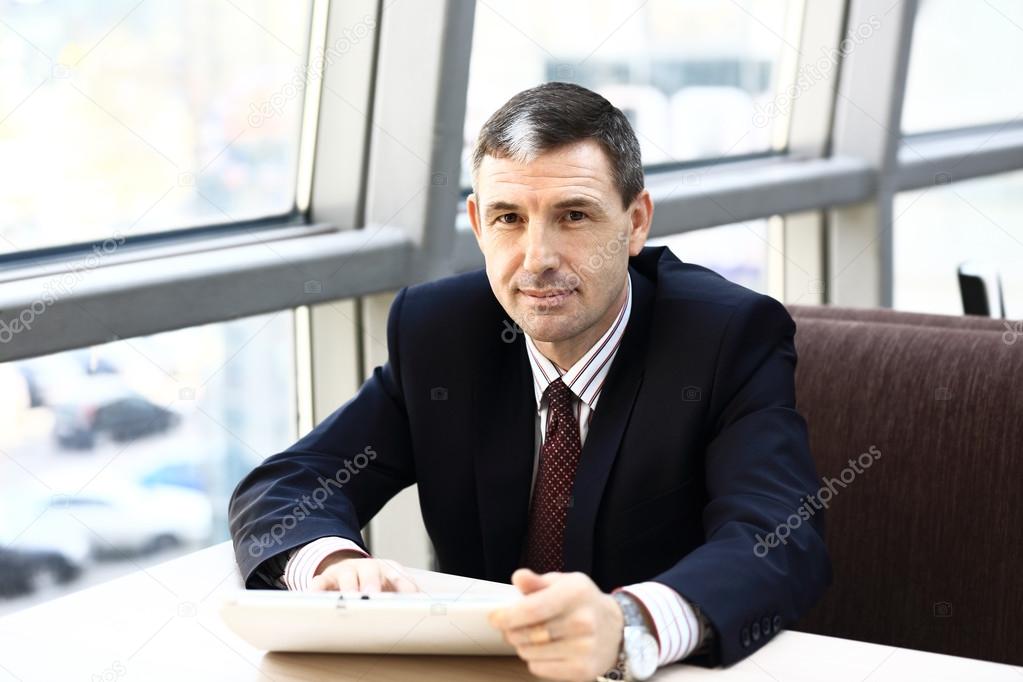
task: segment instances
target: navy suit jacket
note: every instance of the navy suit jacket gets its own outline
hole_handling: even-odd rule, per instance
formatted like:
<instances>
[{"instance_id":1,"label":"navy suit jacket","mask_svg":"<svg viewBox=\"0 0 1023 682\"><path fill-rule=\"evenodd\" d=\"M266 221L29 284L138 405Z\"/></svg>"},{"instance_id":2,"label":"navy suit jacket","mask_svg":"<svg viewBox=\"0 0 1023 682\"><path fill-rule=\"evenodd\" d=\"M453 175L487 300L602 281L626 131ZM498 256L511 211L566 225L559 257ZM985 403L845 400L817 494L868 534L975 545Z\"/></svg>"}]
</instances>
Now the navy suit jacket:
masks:
<instances>
[{"instance_id":1,"label":"navy suit jacket","mask_svg":"<svg viewBox=\"0 0 1023 682\"><path fill-rule=\"evenodd\" d=\"M700 663L729 664L755 651L781 629L795 622L820 596L832 577L820 511L804 520L796 512L820 486L809 451L805 421L795 409L793 321L781 303L732 283L705 268L681 262L665 247L647 247L629 261L634 306L583 446L565 531L564 570L586 572L603 591L650 579L666 584L697 606L715 631L714 651ZM519 564L526 533L533 461L536 406L525 343L493 293L483 269L400 290L392 305L387 324L388 357L353 397L290 448L267 459L240 482L231 500L230 521L238 563L249 588L268 587L257 569L270 559L323 536L343 536L366 548L360 531L388 500L406 486L418 484L422 513L441 571L506 583ZM757 543L787 524L788 536L769 549Z\"/></svg>"}]
</instances>

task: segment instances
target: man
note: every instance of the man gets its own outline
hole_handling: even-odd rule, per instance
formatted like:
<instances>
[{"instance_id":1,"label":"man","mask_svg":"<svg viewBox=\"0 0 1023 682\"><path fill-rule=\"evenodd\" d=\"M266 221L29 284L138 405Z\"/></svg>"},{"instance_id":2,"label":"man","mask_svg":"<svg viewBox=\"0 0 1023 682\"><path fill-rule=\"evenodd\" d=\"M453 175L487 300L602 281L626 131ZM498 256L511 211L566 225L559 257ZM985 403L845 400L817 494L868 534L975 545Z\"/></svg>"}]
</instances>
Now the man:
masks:
<instances>
[{"instance_id":1,"label":"man","mask_svg":"<svg viewBox=\"0 0 1023 682\"><path fill-rule=\"evenodd\" d=\"M397 564L370 557L359 531L395 493L417 482L424 519L442 572L513 583L527 596L490 617L535 675L581 681L617 668L628 679L646 679L657 666L684 659L707 665L730 664L759 648L808 609L831 580L820 515L795 524L789 521L817 486L804 421L794 408L794 324L782 305L678 259L665 248L644 248L653 213L635 135L623 113L597 94L578 86L553 82L517 94L484 124L473 157L474 192L466 203L486 269L401 290L390 309L387 334L389 357L353 398L292 447L261 464L238 485L230 509L237 559L249 586L321 590L416 590Z\"/></svg>"}]
</instances>

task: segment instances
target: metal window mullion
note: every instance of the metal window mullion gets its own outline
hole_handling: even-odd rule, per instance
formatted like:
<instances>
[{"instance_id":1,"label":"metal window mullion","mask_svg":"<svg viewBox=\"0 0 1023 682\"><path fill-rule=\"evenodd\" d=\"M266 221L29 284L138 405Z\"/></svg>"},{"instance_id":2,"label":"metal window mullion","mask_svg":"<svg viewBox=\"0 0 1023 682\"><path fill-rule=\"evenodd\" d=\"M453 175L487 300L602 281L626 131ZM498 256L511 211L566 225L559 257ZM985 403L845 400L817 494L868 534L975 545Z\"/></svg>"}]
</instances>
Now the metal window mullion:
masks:
<instances>
[{"instance_id":1,"label":"metal window mullion","mask_svg":"<svg viewBox=\"0 0 1023 682\"><path fill-rule=\"evenodd\" d=\"M895 183L898 191L905 191L1023 169L1023 124L1016 122L1007 122L993 129L952 131L937 135L903 137L898 156L897 177Z\"/></svg>"},{"instance_id":2,"label":"metal window mullion","mask_svg":"<svg viewBox=\"0 0 1023 682\"><path fill-rule=\"evenodd\" d=\"M460 194L459 175L475 3L471 0L446 0L441 3L414 3L386 2L383 11L377 72L366 203L367 221L401 225L418 247L412 281L424 281L452 273L452 252L455 239L455 221Z\"/></svg>"},{"instance_id":3,"label":"metal window mullion","mask_svg":"<svg viewBox=\"0 0 1023 682\"><path fill-rule=\"evenodd\" d=\"M373 118L373 85L380 41L382 7L379 0L346 0L330 2L322 50L319 56L318 115L311 178L310 219L328 221L341 231L355 231L360 242L370 246L377 237L374 226L366 226L362 199L367 182L367 167ZM307 314L296 319L308 325L308 402L311 409L302 424L302 433L319 422L355 394L362 380L361 368L362 348L360 317L354 291L344 291L342 299L320 301L309 306ZM410 249L407 258L386 263L386 277L397 284L403 272L390 269L406 267L412 258ZM360 264L339 259L337 275ZM361 254L355 253L351 260L362 260Z\"/></svg>"},{"instance_id":4,"label":"metal window mullion","mask_svg":"<svg viewBox=\"0 0 1023 682\"><path fill-rule=\"evenodd\" d=\"M367 222L401 225L415 249L414 267L404 273L406 285L452 274L452 258L456 240L456 218L460 196L459 174L475 4L472 0L448 0L438 3L385 3L381 20L365 203ZM373 554L398 560L406 565L428 568L432 565L432 549L420 514L416 486L411 486L386 504L369 525ZM393 293L364 298L361 304L365 358L364 375L386 360L386 320Z\"/></svg>"},{"instance_id":5,"label":"metal window mullion","mask_svg":"<svg viewBox=\"0 0 1023 682\"><path fill-rule=\"evenodd\" d=\"M893 198L896 188L897 151L900 143L902 107L917 1L909 0L894 4L886 0L851 0L845 36L871 26L869 39L849 51L843 60L836 98L833 131L833 153L862 158L876 171L877 183L875 195L869 201L833 210L828 221L828 297L830 303L859 307L890 306L892 299Z\"/></svg>"},{"instance_id":6,"label":"metal window mullion","mask_svg":"<svg viewBox=\"0 0 1023 682\"><path fill-rule=\"evenodd\" d=\"M0 288L0 318L9 328L15 317L28 322L30 329L6 334L0 326L0 362L268 312L401 287L414 258L406 232L390 226L370 226L364 231L339 232L122 264L90 267L88 262L70 263L62 274L9 281Z\"/></svg>"}]
</instances>

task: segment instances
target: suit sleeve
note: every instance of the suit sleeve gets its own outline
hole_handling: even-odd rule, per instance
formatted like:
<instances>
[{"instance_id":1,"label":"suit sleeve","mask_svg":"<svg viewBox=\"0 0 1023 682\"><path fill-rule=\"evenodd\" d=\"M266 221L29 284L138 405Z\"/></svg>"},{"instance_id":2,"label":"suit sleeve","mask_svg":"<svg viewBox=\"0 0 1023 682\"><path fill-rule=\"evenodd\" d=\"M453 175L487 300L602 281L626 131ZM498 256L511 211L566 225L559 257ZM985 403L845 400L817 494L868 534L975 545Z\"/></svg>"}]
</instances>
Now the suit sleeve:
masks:
<instances>
[{"instance_id":1,"label":"suit sleeve","mask_svg":"<svg viewBox=\"0 0 1023 682\"><path fill-rule=\"evenodd\" d=\"M691 662L729 665L755 652L782 629L794 623L820 597L831 579L831 567L823 537L823 513L806 500L820 488L810 451L805 421L795 408L795 325L781 303L760 295L735 310L725 332L709 397L711 428L705 456L705 478L708 500L702 516L706 542L653 580L671 587L699 609L716 632L713 649L706 657L692 657Z\"/></svg>"},{"instance_id":2,"label":"suit sleeve","mask_svg":"<svg viewBox=\"0 0 1023 682\"><path fill-rule=\"evenodd\" d=\"M241 480L230 498L229 523L237 561L247 588L275 588L267 575L280 575L278 567L293 549L320 538L332 536L348 539L368 553L360 529L397 493L416 481L408 417L401 387L400 360L400 316L407 289L400 290L390 309L387 326L388 362L374 370L357 394L287 450L269 457Z\"/></svg>"}]
</instances>

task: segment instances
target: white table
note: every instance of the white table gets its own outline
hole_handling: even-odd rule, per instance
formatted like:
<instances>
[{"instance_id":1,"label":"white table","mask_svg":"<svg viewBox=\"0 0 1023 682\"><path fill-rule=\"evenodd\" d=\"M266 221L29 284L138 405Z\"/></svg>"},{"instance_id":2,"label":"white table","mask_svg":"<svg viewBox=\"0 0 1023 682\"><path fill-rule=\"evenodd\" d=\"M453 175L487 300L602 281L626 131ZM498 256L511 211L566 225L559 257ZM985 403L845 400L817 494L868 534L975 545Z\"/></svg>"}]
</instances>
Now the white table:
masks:
<instances>
[{"instance_id":1,"label":"white table","mask_svg":"<svg viewBox=\"0 0 1023 682\"><path fill-rule=\"evenodd\" d=\"M523 663L514 657L447 657L304 654L266 654L251 647L223 627L216 612L222 595L241 586L229 543L224 543L0 619L0 682L18 681L115 680L215 680L219 682L323 680L441 681L462 680L534 680ZM1023 682L1023 668L788 631L749 658L728 669L709 670L682 665L662 669L655 678L658 682L698 680L776 682L952 681L985 682L998 680ZM429 591L461 590L467 579L419 572L416 579ZM479 580L472 590L486 591L489 585Z\"/></svg>"}]
</instances>

